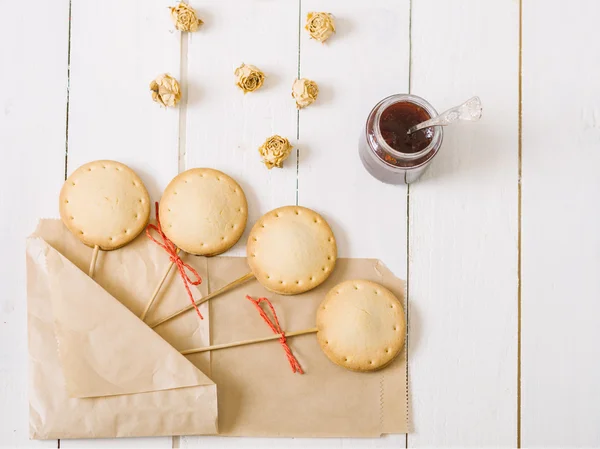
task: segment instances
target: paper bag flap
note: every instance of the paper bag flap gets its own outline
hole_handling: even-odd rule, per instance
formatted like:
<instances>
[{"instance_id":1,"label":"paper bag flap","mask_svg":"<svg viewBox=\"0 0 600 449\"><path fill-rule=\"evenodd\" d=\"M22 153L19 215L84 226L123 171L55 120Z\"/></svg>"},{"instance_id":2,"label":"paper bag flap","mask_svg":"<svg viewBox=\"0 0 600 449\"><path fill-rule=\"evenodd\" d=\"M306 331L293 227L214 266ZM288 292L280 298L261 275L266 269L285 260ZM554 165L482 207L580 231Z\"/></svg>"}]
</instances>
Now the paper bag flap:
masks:
<instances>
[{"instance_id":1,"label":"paper bag flap","mask_svg":"<svg viewBox=\"0 0 600 449\"><path fill-rule=\"evenodd\" d=\"M56 337L67 390L69 396L80 398L119 395L215 384L210 379L117 300L41 238L33 238L27 243L40 246L40 257L44 257L51 288L49 298L52 302Z\"/></svg>"}]
</instances>

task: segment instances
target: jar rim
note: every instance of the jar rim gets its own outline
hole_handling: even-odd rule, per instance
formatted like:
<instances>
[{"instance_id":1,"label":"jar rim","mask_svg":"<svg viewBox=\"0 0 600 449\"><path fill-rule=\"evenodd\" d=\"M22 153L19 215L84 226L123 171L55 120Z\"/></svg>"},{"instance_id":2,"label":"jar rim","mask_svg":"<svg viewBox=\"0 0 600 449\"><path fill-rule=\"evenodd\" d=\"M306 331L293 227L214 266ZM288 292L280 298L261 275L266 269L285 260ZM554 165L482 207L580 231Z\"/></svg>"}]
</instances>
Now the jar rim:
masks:
<instances>
[{"instance_id":1,"label":"jar rim","mask_svg":"<svg viewBox=\"0 0 600 449\"><path fill-rule=\"evenodd\" d=\"M393 148L386 142L381 133L380 124L380 120L381 116L386 109L393 104L404 102L411 103L421 107L428 113L430 118L437 116L438 114L434 107L424 99L418 96L410 94L395 94L382 99L373 109L370 115L377 110L374 120L373 128L377 139L385 150L396 156L409 160L419 159L427 154L439 144L443 134L442 128L438 126L433 127L433 136L429 145L424 149L414 153L407 153L399 151Z\"/></svg>"}]
</instances>

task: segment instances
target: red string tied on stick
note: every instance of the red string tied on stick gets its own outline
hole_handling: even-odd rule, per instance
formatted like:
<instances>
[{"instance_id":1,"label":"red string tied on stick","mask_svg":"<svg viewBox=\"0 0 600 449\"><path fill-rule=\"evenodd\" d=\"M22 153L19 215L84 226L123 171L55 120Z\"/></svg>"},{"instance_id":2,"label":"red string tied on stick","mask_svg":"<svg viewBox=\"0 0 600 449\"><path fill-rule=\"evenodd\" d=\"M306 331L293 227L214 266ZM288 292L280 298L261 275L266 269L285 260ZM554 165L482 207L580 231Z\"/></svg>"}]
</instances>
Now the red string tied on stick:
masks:
<instances>
[{"instance_id":1,"label":"red string tied on stick","mask_svg":"<svg viewBox=\"0 0 600 449\"><path fill-rule=\"evenodd\" d=\"M178 254L178 249L174 243L165 235L162 229L159 217L159 203L155 202L156 218L157 225L149 224L146 229L146 234L149 239L164 249L168 254L171 262L172 262L176 265L182 279L189 298L196 311L199 318L203 321L203 317L198 308L193 297L190 287L190 285L196 286L202 284L202 279L196 270L188 264L183 262L181 258ZM152 236L151 231L156 231L162 240L162 243L160 242ZM192 280L188 272L196 279Z\"/></svg>"},{"instance_id":2,"label":"red string tied on stick","mask_svg":"<svg viewBox=\"0 0 600 449\"><path fill-rule=\"evenodd\" d=\"M247 295L246 298L253 303L261 316L275 334L282 334L279 340L285 352L293 372L294 373L304 374L304 373L298 361L293 354L286 340L285 334L280 325L275 310L270 301L266 298L259 298L255 300L251 296ZM273 319L272 321L260 305L262 302L266 303L271 312Z\"/></svg>"}]
</instances>

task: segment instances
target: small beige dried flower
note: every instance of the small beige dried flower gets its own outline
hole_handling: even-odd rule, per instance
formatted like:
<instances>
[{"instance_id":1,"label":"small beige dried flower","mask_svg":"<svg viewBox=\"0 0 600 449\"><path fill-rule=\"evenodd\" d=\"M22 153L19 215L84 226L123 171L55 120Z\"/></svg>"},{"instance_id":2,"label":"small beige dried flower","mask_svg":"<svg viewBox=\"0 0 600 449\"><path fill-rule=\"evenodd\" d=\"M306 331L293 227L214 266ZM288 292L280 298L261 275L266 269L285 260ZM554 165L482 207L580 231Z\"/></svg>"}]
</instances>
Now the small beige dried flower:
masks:
<instances>
[{"instance_id":1,"label":"small beige dried flower","mask_svg":"<svg viewBox=\"0 0 600 449\"><path fill-rule=\"evenodd\" d=\"M167 73L160 75L150 83L150 88L152 92L152 99L161 105L167 107L173 107L178 104L181 98L181 89L178 81Z\"/></svg>"},{"instance_id":2,"label":"small beige dried flower","mask_svg":"<svg viewBox=\"0 0 600 449\"><path fill-rule=\"evenodd\" d=\"M284 160L288 158L293 147L292 146L287 139L277 135L273 135L267 139L263 145L259 148L259 152L265 164L269 170L274 167L282 168Z\"/></svg>"},{"instance_id":3,"label":"small beige dried flower","mask_svg":"<svg viewBox=\"0 0 600 449\"><path fill-rule=\"evenodd\" d=\"M171 17L177 30L187 32L194 32L198 30L199 26L204 23L197 17L195 10L182 1L176 7L170 7L171 13Z\"/></svg>"},{"instance_id":4,"label":"small beige dried flower","mask_svg":"<svg viewBox=\"0 0 600 449\"><path fill-rule=\"evenodd\" d=\"M261 87L263 84L265 76L256 66L243 64L236 69L234 73L237 78L236 85L243 90L244 94L254 91Z\"/></svg>"},{"instance_id":5,"label":"small beige dried flower","mask_svg":"<svg viewBox=\"0 0 600 449\"><path fill-rule=\"evenodd\" d=\"M335 31L335 26L333 17L330 13L322 12L309 12L307 16L307 20L305 28L309 33L312 38L322 43L326 41Z\"/></svg>"},{"instance_id":6,"label":"small beige dried flower","mask_svg":"<svg viewBox=\"0 0 600 449\"><path fill-rule=\"evenodd\" d=\"M305 107L313 103L316 99L318 95L319 91L317 84L313 81L305 78L294 80L292 88L292 96L296 101L297 108L300 109Z\"/></svg>"}]
</instances>

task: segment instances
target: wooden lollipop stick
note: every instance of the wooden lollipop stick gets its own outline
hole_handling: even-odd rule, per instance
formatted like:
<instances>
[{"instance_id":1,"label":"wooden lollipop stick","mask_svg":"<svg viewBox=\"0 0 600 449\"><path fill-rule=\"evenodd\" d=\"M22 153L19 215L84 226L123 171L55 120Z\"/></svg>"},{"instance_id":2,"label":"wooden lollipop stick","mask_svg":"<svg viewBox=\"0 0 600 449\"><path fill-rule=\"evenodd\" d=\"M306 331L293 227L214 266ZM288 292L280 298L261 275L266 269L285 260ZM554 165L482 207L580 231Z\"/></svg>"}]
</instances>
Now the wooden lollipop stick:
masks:
<instances>
[{"instance_id":1,"label":"wooden lollipop stick","mask_svg":"<svg viewBox=\"0 0 600 449\"><path fill-rule=\"evenodd\" d=\"M230 283L210 294L194 302L198 306L203 303L221 294L226 292L251 279L255 277L253 273L249 273ZM151 325L150 327L154 328L194 308L193 304L189 304L189 305L174 313L170 315Z\"/></svg>"},{"instance_id":2,"label":"wooden lollipop stick","mask_svg":"<svg viewBox=\"0 0 600 449\"><path fill-rule=\"evenodd\" d=\"M93 251L89 269L89 277L93 278L94 276L96 263L100 249L98 245L94 245Z\"/></svg>"},{"instance_id":3,"label":"wooden lollipop stick","mask_svg":"<svg viewBox=\"0 0 600 449\"><path fill-rule=\"evenodd\" d=\"M222 349L269 341L281 339L282 334L274 334L272 336L236 342L216 345L201 348L197 348L186 350L181 352L182 355L186 355L214 350ZM296 336L308 334L315 333L319 330L316 328L311 328L303 330L292 332L287 332L283 333L286 338Z\"/></svg>"},{"instance_id":4,"label":"wooden lollipop stick","mask_svg":"<svg viewBox=\"0 0 600 449\"><path fill-rule=\"evenodd\" d=\"M169 273L174 264L174 261L171 261L168 266L163 275L161 279L157 285L150 299L147 304L145 309L140 317L141 320L144 321L157 296ZM179 255L180 249L177 249L176 255Z\"/></svg>"}]
</instances>

